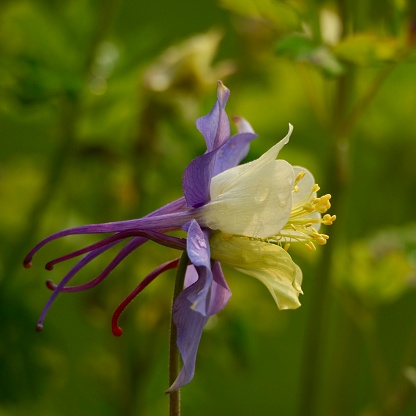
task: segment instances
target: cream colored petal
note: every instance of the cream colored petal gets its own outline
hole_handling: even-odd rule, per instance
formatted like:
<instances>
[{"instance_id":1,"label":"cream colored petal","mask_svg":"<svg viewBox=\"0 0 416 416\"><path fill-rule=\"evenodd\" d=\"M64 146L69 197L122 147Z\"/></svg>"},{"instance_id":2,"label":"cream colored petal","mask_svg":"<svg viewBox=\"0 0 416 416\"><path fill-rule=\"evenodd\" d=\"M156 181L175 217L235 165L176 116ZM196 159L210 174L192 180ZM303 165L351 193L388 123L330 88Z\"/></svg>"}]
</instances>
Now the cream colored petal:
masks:
<instances>
[{"instance_id":1,"label":"cream colored petal","mask_svg":"<svg viewBox=\"0 0 416 416\"><path fill-rule=\"evenodd\" d=\"M211 185L211 201L201 209L201 214L198 219L204 225L214 230L220 230L225 233L261 238L265 238L279 232L287 222L292 208L292 192L294 180L294 174L292 166L283 160L272 160L267 163L255 164L256 160L249 169L233 168L215 177L215 183Z\"/></svg>"},{"instance_id":2,"label":"cream colored petal","mask_svg":"<svg viewBox=\"0 0 416 416\"><path fill-rule=\"evenodd\" d=\"M286 223L290 213L292 202L292 193L294 178L293 168L287 162L275 159L283 146L288 143L291 134L293 130L293 126L289 124L289 132L282 140L256 160L227 170L212 178L210 188L211 201L199 210L196 217L201 224L215 230L220 230L227 233L263 238L277 233Z\"/></svg>"},{"instance_id":3,"label":"cream colored petal","mask_svg":"<svg viewBox=\"0 0 416 416\"><path fill-rule=\"evenodd\" d=\"M289 254L279 246L261 241L241 238L233 236L228 238L220 233L216 233L210 238L211 253L211 257L261 281L268 289L272 295L279 309L295 309L299 307L300 303L298 297L301 292L302 274L300 269L292 260Z\"/></svg>"},{"instance_id":4,"label":"cream colored petal","mask_svg":"<svg viewBox=\"0 0 416 416\"><path fill-rule=\"evenodd\" d=\"M223 172L211 179L211 198L213 198L221 192L221 188L219 185L229 182L232 182L233 179L237 179L243 177L247 171L248 175L251 171L258 169L264 165L276 160L277 156L280 151L289 141L291 134L293 130L293 126L289 123L289 130L286 136L275 145L272 147L260 157L254 161L243 164Z\"/></svg>"},{"instance_id":5,"label":"cream colored petal","mask_svg":"<svg viewBox=\"0 0 416 416\"><path fill-rule=\"evenodd\" d=\"M305 176L299 181L297 185L298 187L298 191L293 193L293 206L296 206L297 204L306 202L306 201L311 193L312 186L315 184L315 180L311 172L305 168L297 166L293 166L295 177L301 172L305 172ZM316 193L313 193L312 196L316 198Z\"/></svg>"},{"instance_id":6,"label":"cream colored petal","mask_svg":"<svg viewBox=\"0 0 416 416\"><path fill-rule=\"evenodd\" d=\"M293 192L292 203L292 210L299 206L309 202L317 196L316 192L311 193L312 187L315 184L315 180L311 172L305 168L297 166L293 166L295 177L301 172L305 173L304 177L298 182L297 187L298 188L297 192ZM290 229L281 230L280 235L283 236L280 242L302 241L306 241L306 237L304 233L297 232ZM317 212L311 212L313 213L304 212L306 213L297 219L303 219L305 223L311 221L316 231L320 230L321 223L316 221L321 220L321 214Z\"/></svg>"}]
</instances>

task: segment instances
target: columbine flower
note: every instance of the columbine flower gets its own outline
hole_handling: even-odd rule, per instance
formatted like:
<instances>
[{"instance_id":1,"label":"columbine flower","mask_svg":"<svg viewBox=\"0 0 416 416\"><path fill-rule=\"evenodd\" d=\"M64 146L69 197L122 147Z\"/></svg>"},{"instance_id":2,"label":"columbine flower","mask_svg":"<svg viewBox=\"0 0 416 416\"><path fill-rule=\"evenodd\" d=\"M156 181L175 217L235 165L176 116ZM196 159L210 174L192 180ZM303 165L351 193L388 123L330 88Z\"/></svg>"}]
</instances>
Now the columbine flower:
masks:
<instances>
[{"instance_id":1,"label":"columbine flower","mask_svg":"<svg viewBox=\"0 0 416 416\"><path fill-rule=\"evenodd\" d=\"M239 133L230 138L230 126L224 109L230 92L219 82L216 103L209 114L197 120L197 127L204 136L207 146L206 153L192 161L186 169L183 178L183 197L140 219L82 226L61 231L48 237L35 246L25 259L24 266L30 267L33 255L47 243L67 235L111 233L111 235L96 243L46 263L48 271L57 263L86 254L57 285L48 280L47 285L53 292L39 318L37 329L41 331L46 313L59 293L86 290L99 284L123 259L140 246L150 240L180 250L186 250L190 261L185 278L185 287L174 303L173 319L177 329L177 343L183 362L182 370L168 392L178 389L193 378L197 350L204 325L211 316L219 312L227 303L231 295L219 262L224 262L262 281L268 287L280 309L297 308L302 276L300 269L294 264L286 250L291 241L304 241L309 248L314 248L313 241L323 245L329 237L318 232L319 224L332 224L336 216L322 215L329 207L329 195L317 199L313 176L306 170L294 167L282 160L276 160L279 151L288 142L292 129L292 125L286 137L255 161L237 167L248 152L250 142L256 137L249 123L240 118L234 118ZM87 283L76 286L67 286L73 276L94 258L121 242L126 243L102 273ZM153 280L164 271L177 267L178 258L158 267L137 286L118 307L113 315L112 330L115 335L121 335L122 331L118 324L119 316L126 306ZM188 232L186 239L170 236L166 232L182 228Z\"/></svg>"}]
</instances>

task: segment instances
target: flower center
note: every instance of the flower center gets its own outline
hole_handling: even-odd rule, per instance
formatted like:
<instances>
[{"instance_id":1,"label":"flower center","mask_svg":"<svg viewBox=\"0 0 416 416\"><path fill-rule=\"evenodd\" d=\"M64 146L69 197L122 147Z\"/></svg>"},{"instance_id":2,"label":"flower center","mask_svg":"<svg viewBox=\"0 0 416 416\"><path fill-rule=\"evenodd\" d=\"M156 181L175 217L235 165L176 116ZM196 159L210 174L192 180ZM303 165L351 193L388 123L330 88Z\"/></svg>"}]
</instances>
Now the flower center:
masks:
<instances>
[{"instance_id":1,"label":"flower center","mask_svg":"<svg viewBox=\"0 0 416 416\"><path fill-rule=\"evenodd\" d=\"M315 243L322 245L326 244L329 236L318 232L320 224L331 225L337 219L335 215L325 214L331 207L330 200L332 195L328 194L318 197L316 193L320 190L319 184L314 184L311 188L310 193L304 198L292 206L292 210L287 223L277 234L266 239L269 243L276 243L283 246L287 250L292 242L305 242L305 246L310 250L316 250ZM306 174L302 171L296 176L293 189L293 193L299 193L299 183ZM321 213L326 215L322 217Z\"/></svg>"},{"instance_id":2,"label":"flower center","mask_svg":"<svg viewBox=\"0 0 416 416\"><path fill-rule=\"evenodd\" d=\"M287 222L277 234L265 238L247 237L247 236L222 233L224 239L228 239L234 237L238 237L246 240L255 241L279 245L288 251L289 247L292 242L302 242L308 250L315 251L316 249L315 243L321 245L325 245L330 236L317 231L321 224L328 225L332 225L336 219L335 215L325 214L331 206L330 200L332 195L327 194L317 198L317 193L320 188L318 184L314 184L311 188L309 193L306 192L304 197L293 204L289 218ZM298 185L306 173L302 171L296 176L292 193L300 193L300 188Z\"/></svg>"}]
</instances>

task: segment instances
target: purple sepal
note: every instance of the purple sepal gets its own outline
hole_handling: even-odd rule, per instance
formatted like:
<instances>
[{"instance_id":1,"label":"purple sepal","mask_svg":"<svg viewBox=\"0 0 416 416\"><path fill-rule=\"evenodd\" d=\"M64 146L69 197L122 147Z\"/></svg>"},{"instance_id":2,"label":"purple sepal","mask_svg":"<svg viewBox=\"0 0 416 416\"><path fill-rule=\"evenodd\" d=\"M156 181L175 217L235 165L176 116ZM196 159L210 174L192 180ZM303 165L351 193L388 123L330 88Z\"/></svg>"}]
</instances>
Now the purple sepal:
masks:
<instances>
[{"instance_id":1,"label":"purple sepal","mask_svg":"<svg viewBox=\"0 0 416 416\"><path fill-rule=\"evenodd\" d=\"M191 304L192 309L205 316L207 313L207 302L209 299L208 295L213 279L211 268L210 250L209 241L209 231L201 229L196 220L192 220L188 229L187 246L187 253L190 261L194 266L198 274L198 280L182 292L187 293L187 298Z\"/></svg>"},{"instance_id":2,"label":"purple sepal","mask_svg":"<svg viewBox=\"0 0 416 416\"><path fill-rule=\"evenodd\" d=\"M252 133L241 133L233 136L220 147L210 152L196 158L186 167L183 177L182 185L186 201L189 207L197 208L207 203L210 199L210 185L212 177L239 164L249 151L250 142L258 136Z\"/></svg>"},{"instance_id":3,"label":"purple sepal","mask_svg":"<svg viewBox=\"0 0 416 416\"><path fill-rule=\"evenodd\" d=\"M216 151L212 151L196 158L186 167L182 181L183 190L188 207L198 208L206 203L210 200L210 182L214 171L215 165Z\"/></svg>"},{"instance_id":4,"label":"purple sepal","mask_svg":"<svg viewBox=\"0 0 416 416\"><path fill-rule=\"evenodd\" d=\"M222 172L236 166L247 156L250 146L250 142L258 136L253 133L241 133L233 136L222 146L218 149L212 174L212 177L217 175Z\"/></svg>"},{"instance_id":5,"label":"purple sepal","mask_svg":"<svg viewBox=\"0 0 416 416\"><path fill-rule=\"evenodd\" d=\"M208 316L212 316L218 313L225 307L229 300L232 294L227 284L219 261L212 261L211 267L213 275L213 279L211 287L209 303L207 312Z\"/></svg>"},{"instance_id":6,"label":"purple sepal","mask_svg":"<svg viewBox=\"0 0 416 416\"><path fill-rule=\"evenodd\" d=\"M171 393L191 381L194 375L197 352L203 329L209 317L217 313L224 308L230 297L231 293L226 283L220 266L218 262L211 261L207 233L201 229L197 221L192 221L188 233L188 255L192 265L188 267L185 285L190 285L180 293L175 302L173 313L174 322L177 328L177 345L183 361L183 366L179 375L167 392Z\"/></svg>"},{"instance_id":7,"label":"purple sepal","mask_svg":"<svg viewBox=\"0 0 416 416\"><path fill-rule=\"evenodd\" d=\"M226 113L224 109L229 97L230 91L223 85L221 81L218 81L217 96L217 101L209 114L198 119L196 125L198 129L204 137L207 145L207 151L210 152L223 144L230 136L230 124Z\"/></svg>"}]
</instances>

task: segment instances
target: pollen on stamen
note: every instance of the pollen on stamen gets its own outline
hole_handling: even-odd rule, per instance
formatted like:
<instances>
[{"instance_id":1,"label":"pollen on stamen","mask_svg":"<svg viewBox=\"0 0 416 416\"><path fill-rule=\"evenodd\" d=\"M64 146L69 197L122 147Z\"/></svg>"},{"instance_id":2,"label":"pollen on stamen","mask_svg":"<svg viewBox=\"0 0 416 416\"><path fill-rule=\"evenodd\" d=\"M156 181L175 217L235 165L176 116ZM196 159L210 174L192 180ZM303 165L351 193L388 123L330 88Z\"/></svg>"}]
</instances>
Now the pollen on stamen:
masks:
<instances>
[{"instance_id":1,"label":"pollen on stamen","mask_svg":"<svg viewBox=\"0 0 416 416\"><path fill-rule=\"evenodd\" d=\"M308 250L312 251L316 251L316 248L314 244L312 243L314 242L309 241L309 242L305 244L305 246Z\"/></svg>"},{"instance_id":2,"label":"pollen on stamen","mask_svg":"<svg viewBox=\"0 0 416 416\"><path fill-rule=\"evenodd\" d=\"M312 192L318 192L320 190L320 186L318 184L314 184L312 187Z\"/></svg>"},{"instance_id":3,"label":"pollen on stamen","mask_svg":"<svg viewBox=\"0 0 416 416\"><path fill-rule=\"evenodd\" d=\"M35 328L37 332L41 332L43 329L43 325L42 323L38 323L36 326L36 328Z\"/></svg>"},{"instance_id":4,"label":"pollen on stamen","mask_svg":"<svg viewBox=\"0 0 416 416\"><path fill-rule=\"evenodd\" d=\"M295 184L296 184L304 177L306 173L305 171L302 171L298 173L295 179Z\"/></svg>"},{"instance_id":5,"label":"pollen on stamen","mask_svg":"<svg viewBox=\"0 0 416 416\"><path fill-rule=\"evenodd\" d=\"M332 225L335 220L336 220L336 215L332 215L326 214L322 219L322 223L325 225Z\"/></svg>"}]
</instances>

